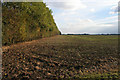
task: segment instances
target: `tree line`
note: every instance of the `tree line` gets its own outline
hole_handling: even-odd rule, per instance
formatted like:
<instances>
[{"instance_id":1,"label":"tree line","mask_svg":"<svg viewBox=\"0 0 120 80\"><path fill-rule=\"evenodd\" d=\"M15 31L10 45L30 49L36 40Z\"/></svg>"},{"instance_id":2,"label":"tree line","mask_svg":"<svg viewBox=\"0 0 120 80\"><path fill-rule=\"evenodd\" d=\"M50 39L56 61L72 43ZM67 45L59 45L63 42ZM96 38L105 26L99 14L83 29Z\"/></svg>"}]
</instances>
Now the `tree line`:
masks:
<instances>
[{"instance_id":1,"label":"tree line","mask_svg":"<svg viewBox=\"0 0 120 80\"><path fill-rule=\"evenodd\" d=\"M8 45L13 44L19 42L27 41L40 38L47 37L60 34L60 31L59 31L53 18L52 11L52 10L47 7L46 8L46 4L42 2L6 2L2 3L2 44L4 45Z\"/></svg>"}]
</instances>

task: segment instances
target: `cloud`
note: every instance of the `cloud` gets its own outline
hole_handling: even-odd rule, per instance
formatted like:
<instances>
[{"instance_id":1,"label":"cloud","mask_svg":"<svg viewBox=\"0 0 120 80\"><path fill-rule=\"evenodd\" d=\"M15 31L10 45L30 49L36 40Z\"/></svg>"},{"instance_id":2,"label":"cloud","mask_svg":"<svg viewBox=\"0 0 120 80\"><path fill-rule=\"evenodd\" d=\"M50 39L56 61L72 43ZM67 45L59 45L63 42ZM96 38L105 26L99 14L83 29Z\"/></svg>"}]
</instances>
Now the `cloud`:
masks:
<instances>
[{"instance_id":1,"label":"cloud","mask_svg":"<svg viewBox=\"0 0 120 80\"><path fill-rule=\"evenodd\" d=\"M109 14L115 14L117 12L111 11L110 10Z\"/></svg>"},{"instance_id":2,"label":"cloud","mask_svg":"<svg viewBox=\"0 0 120 80\"><path fill-rule=\"evenodd\" d=\"M120 13L120 1L117 3L119 4L111 7L111 12L110 10L109 14L115 14Z\"/></svg>"},{"instance_id":3,"label":"cloud","mask_svg":"<svg viewBox=\"0 0 120 80\"><path fill-rule=\"evenodd\" d=\"M104 0L99 1L95 0L68 0L70 1L66 0L56 0L55 2L51 2L54 0L51 1L46 3L48 4L47 5L53 10L54 16L55 21L58 27L62 33L78 33L76 34L83 33L117 33L118 24L117 26L118 18L117 20L118 16L115 16L106 14L106 13L115 14L117 10L116 6L117 7L118 7L117 4L117 0L108 0L110 1Z\"/></svg>"},{"instance_id":4,"label":"cloud","mask_svg":"<svg viewBox=\"0 0 120 80\"><path fill-rule=\"evenodd\" d=\"M72 0L66 1L62 0L61 2L53 2L55 1L51 2L46 2L48 6L49 4L50 9L51 7L65 10L72 10L83 9L87 7L87 6L83 4L80 0Z\"/></svg>"},{"instance_id":5,"label":"cloud","mask_svg":"<svg viewBox=\"0 0 120 80\"><path fill-rule=\"evenodd\" d=\"M103 23L96 21L94 21L90 19L84 19L86 20L79 19L78 21L71 23L67 23L69 24L63 25L65 26L61 28L62 32L65 33L72 33L76 34L83 33L101 33L99 32L104 33L106 33L102 31L107 31L108 33L112 33L110 32L114 30L117 30L117 22L116 24L110 23ZM108 31L109 29L110 31Z\"/></svg>"},{"instance_id":6,"label":"cloud","mask_svg":"<svg viewBox=\"0 0 120 80\"><path fill-rule=\"evenodd\" d=\"M112 16L110 17L106 17L102 19L97 20L98 22L105 23L111 23L118 22L118 16Z\"/></svg>"},{"instance_id":7,"label":"cloud","mask_svg":"<svg viewBox=\"0 0 120 80\"><path fill-rule=\"evenodd\" d=\"M92 12L95 12L95 9L93 8L89 10Z\"/></svg>"},{"instance_id":8,"label":"cloud","mask_svg":"<svg viewBox=\"0 0 120 80\"><path fill-rule=\"evenodd\" d=\"M116 5L111 7L111 12L110 10L109 14L114 14L118 13L118 9L120 6Z\"/></svg>"}]
</instances>

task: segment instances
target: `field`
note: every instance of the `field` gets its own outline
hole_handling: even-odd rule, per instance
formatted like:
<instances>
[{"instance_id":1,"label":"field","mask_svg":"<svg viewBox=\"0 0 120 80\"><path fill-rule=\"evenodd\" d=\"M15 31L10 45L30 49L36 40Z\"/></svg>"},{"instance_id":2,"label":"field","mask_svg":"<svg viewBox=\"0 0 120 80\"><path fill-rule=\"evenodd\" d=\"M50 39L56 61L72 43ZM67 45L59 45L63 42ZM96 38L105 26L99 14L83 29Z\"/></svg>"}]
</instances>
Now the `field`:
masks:
<instances>
[{"instance_id":1,"label":"field","mask_svg":"<svg viewBox=\"0 0 120 80\"><path fill-rule=\"evenodd\" d=\"M28 80L26 79L35 80L35 79L42 80L48 80L55 79L53 80L62 79L73 79L71 80L78 79L83 79L87 78L98 79L113 79L118 78L118 61L117 57L118 53L118 36L116 35L58 35L53 37L40 39L27 42L20 43L9 46L3 46L3 58L2 56L3 62L3 70L2 68L3 74L3 80L6 79L6 80L13 79L23 79Z\"/></svg>"}]
</instances>

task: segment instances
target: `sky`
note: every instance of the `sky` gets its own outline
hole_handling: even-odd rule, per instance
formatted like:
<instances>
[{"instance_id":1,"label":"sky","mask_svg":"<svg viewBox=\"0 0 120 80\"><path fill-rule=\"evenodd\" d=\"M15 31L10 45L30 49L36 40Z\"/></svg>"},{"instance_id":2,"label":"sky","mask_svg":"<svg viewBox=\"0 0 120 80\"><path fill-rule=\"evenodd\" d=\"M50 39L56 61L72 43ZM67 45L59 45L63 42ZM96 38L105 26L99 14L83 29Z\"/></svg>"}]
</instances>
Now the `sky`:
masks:
<instances>
[{"instance_id":1,"label":"sky","mask_svg":"<svg viewBox=\"0 0 120 80\"><path fill-rule=\"evenodd\" d=\"M107 34L105 33L113 34L117 34L118 32L118 4L119 0L87 0L44 0L44 1L51 10L52 8L53 13L54 14L52 14L59 30L63 33L61 34L81 34L85 33L90 34Z\"/></svg>"}]
</instances>

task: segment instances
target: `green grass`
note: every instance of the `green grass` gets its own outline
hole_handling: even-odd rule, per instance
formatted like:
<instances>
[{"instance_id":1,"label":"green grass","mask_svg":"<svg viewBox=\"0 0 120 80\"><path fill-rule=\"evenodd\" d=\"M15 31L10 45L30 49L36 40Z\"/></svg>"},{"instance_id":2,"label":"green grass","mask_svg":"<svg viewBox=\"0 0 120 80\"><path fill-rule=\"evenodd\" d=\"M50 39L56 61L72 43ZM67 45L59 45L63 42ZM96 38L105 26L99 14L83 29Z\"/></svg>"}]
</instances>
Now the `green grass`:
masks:
<instances>
[{"instance_id":1,"label":"green grass","mask_svg":"<svg viewBox=\"0 0 120 80\"><path fill-rule=\"evenodd\" d=\"M52 37L49 38L45 38L41 39L14 45L11 45L10 48L9 48L2 52L6 53L4 54L3 55L3 68L4 66L3 78L7 79L15 77L12 75L15 74L21 78L24 76L20 76L21 74L26 73L23 75L26 76L28 74L30 74L29 78L34 79L37 77L39 77L42 79L47 79L52 78L59 79L57 78L65 79L69 79L80 78L78 79L87 78L99 79L108 78L106 79L118 78L118 57L118 36L114 35L106 35L108 36L102 35L60 35ZM19 72L14 71L17 69L13 66L18 66L17 70L19 70ZM5 78L5 74L10 74L6 77ZM28 70L24 70L27 66ZM39 63L41 64L36 64Z\"/></svg>"}]
</instances>

